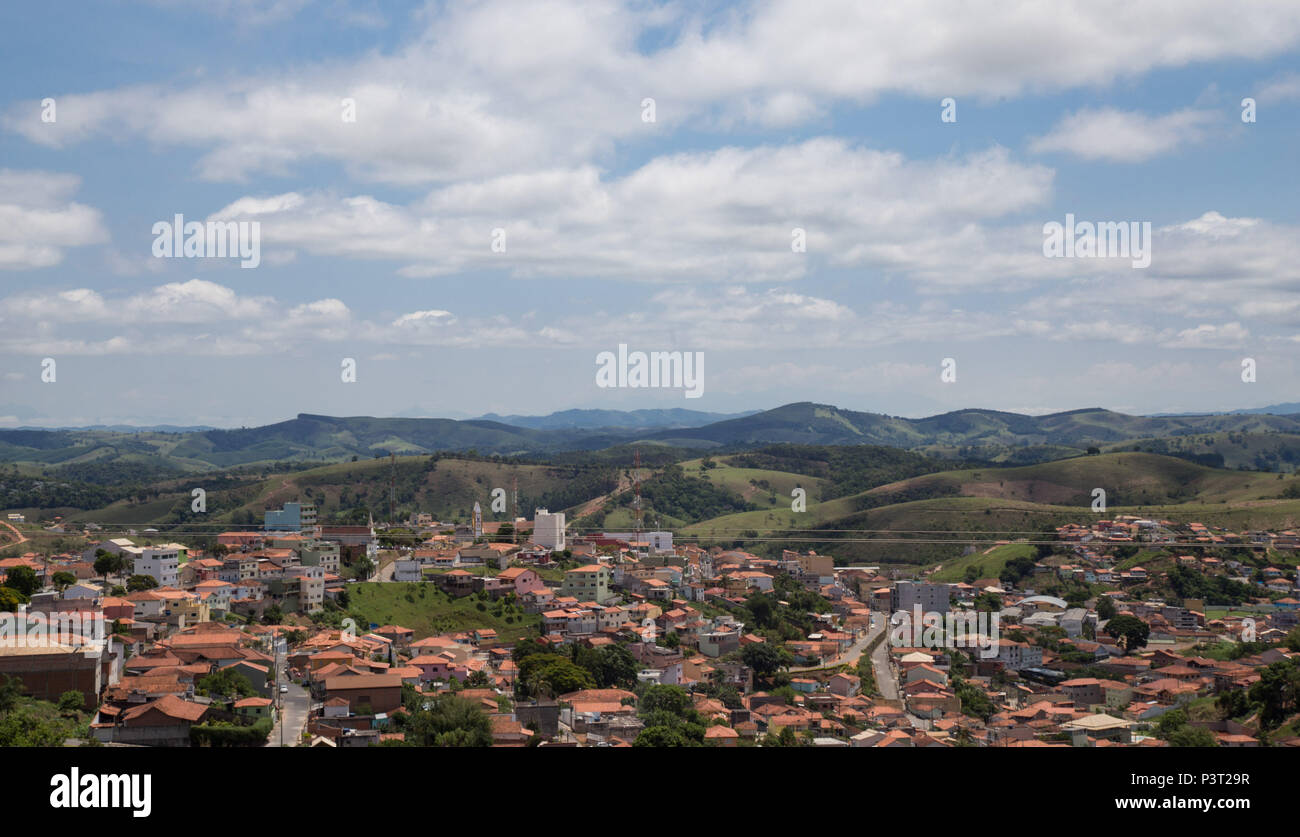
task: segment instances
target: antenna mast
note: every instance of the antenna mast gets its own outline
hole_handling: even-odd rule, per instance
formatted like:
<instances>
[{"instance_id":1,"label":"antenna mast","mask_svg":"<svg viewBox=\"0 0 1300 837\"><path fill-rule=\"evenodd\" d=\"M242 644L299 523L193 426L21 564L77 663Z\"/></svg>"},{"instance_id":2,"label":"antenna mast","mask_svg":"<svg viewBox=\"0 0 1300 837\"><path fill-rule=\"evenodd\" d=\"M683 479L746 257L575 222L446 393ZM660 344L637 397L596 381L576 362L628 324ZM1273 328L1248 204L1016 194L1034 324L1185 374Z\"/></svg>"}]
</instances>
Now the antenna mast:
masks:
<instances>
[{"instance_id":1,"label":"antenna mast","mask_svg":"<svg viewBox=\"0 0 1300 837\"><path fill-rule=\"evenodd\" d=\"M634 452L634 468L633 472L634 488L633 514L634 520L634 541L640 542L641 536L643 514L641 494L640 471L640 460L639 447Z\"/></svg>"}]
</instances>

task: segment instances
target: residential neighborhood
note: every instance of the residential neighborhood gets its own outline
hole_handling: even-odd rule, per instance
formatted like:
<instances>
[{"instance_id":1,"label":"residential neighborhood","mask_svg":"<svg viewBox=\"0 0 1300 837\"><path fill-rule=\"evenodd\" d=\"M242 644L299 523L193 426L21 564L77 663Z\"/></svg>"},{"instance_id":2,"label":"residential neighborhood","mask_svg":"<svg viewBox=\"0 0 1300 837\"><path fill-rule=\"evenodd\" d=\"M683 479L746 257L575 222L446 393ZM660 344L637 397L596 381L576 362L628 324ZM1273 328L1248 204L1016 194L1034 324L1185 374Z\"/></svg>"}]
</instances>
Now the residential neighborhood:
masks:
<instances>
[{"instance_id":1,"label":"residential neighborhood","mask_svg":"<svg viewBox=\"0 0 1300 837\"><path fill-rule=\"evenodd\" d=\"M1300 592L1296 585L1294 531L1231 532L1196 522L1150 521L1127 515L1058 527L1038 543L1003 541L907 577L898 569L837 564L832 555L785 549L771 555L672 540L671 534L565 532L564 516L547 513L550 546L537 543L526 518L479 533L421 516L396 524L338 526L316 523L310 506L269 509L262 528L219 532L208 549L148 536L88 538L82 551L48 556L30 552L0 561L4 588L29 591L11 615L54 629L75 620L82 633L40 646L0 645L0 673L33 699L68 705L86 717L77 741L157 747L224 746L356 747L418 745L520 747L714 746L926 747L1300 746L1300 720L1285 680L1300 660Z\"/></svg>"}]
</instances>

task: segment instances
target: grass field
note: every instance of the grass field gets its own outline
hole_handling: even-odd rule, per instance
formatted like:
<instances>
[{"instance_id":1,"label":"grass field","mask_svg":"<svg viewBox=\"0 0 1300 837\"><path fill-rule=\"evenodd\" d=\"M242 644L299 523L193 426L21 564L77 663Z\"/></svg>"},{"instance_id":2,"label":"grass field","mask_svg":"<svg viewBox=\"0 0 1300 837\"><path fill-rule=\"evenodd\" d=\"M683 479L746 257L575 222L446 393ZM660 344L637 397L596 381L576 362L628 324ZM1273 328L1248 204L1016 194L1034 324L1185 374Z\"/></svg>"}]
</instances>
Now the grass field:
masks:
<instances>
[{"instance_id":1,"label":"grass field","mask_svg":"<svg viewBox=\"0 0 1300 837\"><path fill-rule=\"evenodd\" d=\"M496 630L501 640L511 642L539 633L541 618L538 614L527 614L517 607L500 602L484 601L475 596L452 598L441 592L431 583L372 583L349 585L349 612L362 628L371 623L379 625L395 624L412 629L417 639L437 634L489 628Z\"/></svg>"},{"instance_id":2,"label":"grass field","mask_svg":"<svg viewBox=\"0 0 1300 837\"><path fill-rule=\"evenodd\" d=\"M775 470L738 467L722 464L700 472L699 467L702 460L697 459L681 462L682 470L689 476L701 478L715 486L729 490L739 495L745 500L766 509L790 508L792 489L802 487L806 492L806 499L809 504L820 502L828 481L816 477Z\"/></svg>"},{"instance_id":3,"label":"grass field","mask_svg":"<svg viewBox=\"0 0 1300 837\"><path fill-rule=\"evenodd\" d=\"M978 578L997 578L1009 560L1019 557L1035 558L1036 547L1029 544L1010 543L944 562L941 569L937 571L931 576L931 580L937 582L960 582L964 580L967 567L976 567L980 570Z\"/></svg>"}]
</instances>

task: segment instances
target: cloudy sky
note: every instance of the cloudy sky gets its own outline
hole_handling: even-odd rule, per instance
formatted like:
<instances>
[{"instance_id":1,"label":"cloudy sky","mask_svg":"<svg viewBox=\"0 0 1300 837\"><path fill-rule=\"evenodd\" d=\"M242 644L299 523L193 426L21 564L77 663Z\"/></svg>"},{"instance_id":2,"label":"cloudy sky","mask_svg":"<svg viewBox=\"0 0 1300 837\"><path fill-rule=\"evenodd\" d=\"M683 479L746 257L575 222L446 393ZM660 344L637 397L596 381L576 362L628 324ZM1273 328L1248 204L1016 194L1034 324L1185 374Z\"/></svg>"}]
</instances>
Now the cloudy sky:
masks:
<instances>
[{"instance_id":1,"label":"cloudy sky","mask_svg":"<svg viewBox=\"0 0 1300 837\"><path fill-rule=\"evenodd\" d=\"M0 6L0 425L262 424L298 414L474 416L487 412L537 414L574 407L675 407L732 412L807 400L904 416L980 407L1038 413L1099 405L1128 412L1209 411L1300 400L1300 162L1300 5L1283 2L916 2L602 3L232 0L75 3L53 0ZM595 356L622 343L632 350L703 352L704 397L688 400L681 389L599 389ZM243 269L236 258L155 258L153 225L175 217L259 223L260 265ZM1071 215L1088 222L1148 222L1153 230L1150 266L1136 269L1129 258L1046 258L1043 225ZM343 358L356 360L356 382L341 380ZM940 380L944 358L956 361L956 381ZM1243 359L1255 360L1256 381L1242 381Z\"/></svg>"}]
</instances>

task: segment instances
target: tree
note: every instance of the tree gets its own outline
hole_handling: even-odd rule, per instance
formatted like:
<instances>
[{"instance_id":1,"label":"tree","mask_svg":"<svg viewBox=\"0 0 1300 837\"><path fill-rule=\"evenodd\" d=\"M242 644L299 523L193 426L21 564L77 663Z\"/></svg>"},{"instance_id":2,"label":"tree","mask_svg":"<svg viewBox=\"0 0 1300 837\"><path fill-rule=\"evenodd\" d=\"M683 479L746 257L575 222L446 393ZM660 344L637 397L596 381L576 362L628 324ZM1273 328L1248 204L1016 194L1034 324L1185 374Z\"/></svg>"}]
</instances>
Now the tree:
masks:
<instances>
[{"instance_id":1,"label":"tree","mask_svg":"<svg viewBox=\"0 0 1300 837\"><path fill-rule=\"evenodd\" d=\"M683 718L694 712L693 704L688 693L679 686L666 684L657 684L650 687L642 696L639 703L639 709L641 713L647 715L661 711Z\"/></svg>"},{"instance_id":2,"label":"tree","mask_svg":"<svg viewBox=\"0 0 1300 837\"><path fill-rule=\"evenodd\" d=\"M1292 660L1276 662L1265 667L1260 671L1260 679L1250 687L1249 696L1251 701L1261 706L1260 719L1261 725L1266 729L1271 729L1279 725L1286 717L1295 712L1300 696L1300 670Z\"/></svg>"},{"instance_id":3,"label":"tree","mask_svg":"<svg viewBox=\"0 0 1300 837\"><path fill-rule=\"evenodd\" d=\"M1171 734L1167 740L1171 747L1218 747L1218 740L1211 731L1203 727L1193 726L1189 724L1182 727Z\"/></svg>"},{"instance_id":4,"label":"tree","mask_svg":"<svg viewBox=\"0 0 1300 837\"><path fill-rule=\"evenodd\" d=\"M237 698L257 696L258 692L250 680L243 674L231 668L226 668L213 673L202 678L196 682L196 692L202 695L220 696L230 698Z\"/></svg>"},{"instance_id":5,"label":"tree","mask_svg":"<svg viewBox=\"0 0 1300 837\"><path fill-rule=\"evenodd\" d=\"M363 580L367 579L373 574L375 567L373 560L366 556L362 556L352 563L352 567L356 578Z\"/></svg>"},{"instance_id":6,"label":"tree","mask_svg":"<svg viewBox=\"0 0 1300 837\"><path fill-rule=\"evenodd\" d=\"M73 585L77 582L76 576L72 573L65 571L60 571L53 574L52 583L58 591L61 596L67 588Z\"/></svg>"},{"instance_id":7,"label":"tree","mask_svg":"<svg viewBox=\"0 0 1300 837\"><path fill-rule=\"evenodd\" d=\"M531 654L520 661L518 681L526 695L542 695L553 696L595 687L595 683L590 672L558 654Z\"/></svg>"},{"instance_id":8,"label":"tree","mask_svg":"<svg viewBox=\"0 0 1300 837\"><path fill-rule=\"evenodd\" d=\"M0 716L9 713L15 708L24 691L23 682L18 678L0 673Z\"/></svg>"},{"instance_id":9,"label":"tree","mask_svg":"<svg viewBox=\"0 0 1300 837\"><path fill-rule=\"evenodd\" d=\"M623 645L610 645L595 649L573 645L573 661L591 674L597 688L633 688L636 684L636 675L640 668L636 660Z\"/></svg>"},{"instance_id":10,"label":"tree","mask_svg":"<svg viewBox=\"0 0 1300 837\"><path fill-rule=\"evenodd\" d=\"M657 725L644 728L638 735L633 743L633 747L687 747L700 746L699 742L691 738L682 729L664 725Z\"/></svg>"},{"instance_id":11,"label":"tree","mask_svg":"<svg viewBox=\"0 0 1300 837\"><path fill-rule=\"evenodd\" d=\"M778 648L773 644L766 642L762 643L751 643L744 646L741 652L742 661L758 676L765 679L776 673L783 666L783 658Z\"/></svg>"},{"instance_id":12,"label":"tree","mask_svg":"<svg viewBox=\"0 0 1300 837\"><path fill-rule=\"evenodd\" d=\"M30 599L19 591L9 587L0 586L0 612L16 612L19 606L28 602Z\"/></svg>"},{"instance_id":13,"label":"tree","mask_svg":"<svg viewBox=\"0 0 1300 837\"><path fill-rule=\"evenodd\" d=\"M762 747L796 747L800 746L798 740L791 727L782 726L777 734L769 733L763 740Z\"/></svg>"},{"instance_id":14,"label":"tree","mask_svg":"<svg viewBox=\"0 0 1300 837\"><path fill-rule=\"evenodd\" d=\"M1096 609L1098 617L1103 621L1113 619L1117 614L1117 609L1112 597L1104 595L1098 597L1097 605Z\"/></svg>"},{"instance_id":15,"label":"tree","mask_svg":"<svg viewBox=\"0 0 1300 837\"><path fill-rule=\"evenodd\" d=\"M1250 703L1246 692L1241 689L1230 689L1221 693L1216 699L1216 707L1224 719L1237 718L1247 713L1250 709Z\"/></svg>"},{"instance_id":16,"label":"tree","mask_svg":"<svg viewBox=\"0 0 1300 837\"><path fill-rule=\"evenodd\" d=\"M1158 738L1167 739L1169 735L1187 725L1187 716L1184 710L1179 709L1175 709L1167 712L1160 716L1155 728L1155 733Z\"/></svg>"},{"instance_id":17,"label":"tree","mask_svg":"<svg viewBox=\"0 0 1300 837\"><path fill-rule=\"evenodd\" d=\"M491 722L476 702L450 694L441 694L428 699L429 709L419 708L412 712L404 725L405 740L408 745L426 747L490 747L492 743Z\"/></svg>"},{"instance_id":18,"label":"tree","mask_svg":"<svg viewBox=\"0 0 1300 837\"><path fill-rule=\"evenodd\" d=\"M20 565L9 569L5 582L5 586L18 591L28 598L40 589L40 583L35 572L30 566Z\"/></svg>"},{"instance_id":19,"label":"tree","mask_svg":"<svg viewBox=\"0 0 1300 837\"><path fill-rule=\"evenodd\" d=\"M114 574L120 574L125 568L125 560L122 555L112 553L102 549L98 549L95 554L94 569L97 574L107 579Z\"/></svg>"},{"instance_id":20,"label":"tree","mask_svg":"<svg viewBox=\"0 0 1300 837\"><path fill-rule=\"evenodd\" d=\"M1126 614L1119 614L1107 622L1104 632L1111 637L1121 640L1126 654L1145 646L1150 632L1149 626L1137 617Z\"/></svg>"},{"instance_id":21,"label":"tree","mask_svg":"<svg viewBox=\"0 0 1300 837\"><path fill-rule=\"evenodd\" d=\"M81 692L74 690L69 690L62 693L58 701L58 707L61 712L70 713L81 712L85 707L85 698Z\"/></svg>"},{"instance_id":22,"label":"tree","mask_svg":"<svg viewBox=\"0 0 1300 837\"><path fill-rule=\"evenodd\" d=\"M152 575L137 574L129 577L127 581L127 588L128 592L141 592L157 588L159 585L157 580Z\"/></svg>"}]
</instances>

